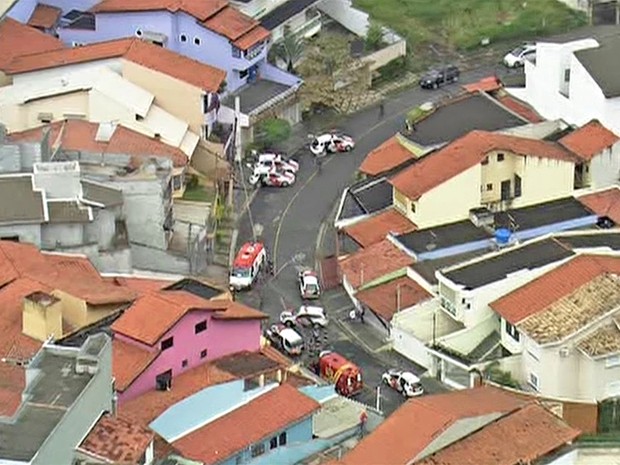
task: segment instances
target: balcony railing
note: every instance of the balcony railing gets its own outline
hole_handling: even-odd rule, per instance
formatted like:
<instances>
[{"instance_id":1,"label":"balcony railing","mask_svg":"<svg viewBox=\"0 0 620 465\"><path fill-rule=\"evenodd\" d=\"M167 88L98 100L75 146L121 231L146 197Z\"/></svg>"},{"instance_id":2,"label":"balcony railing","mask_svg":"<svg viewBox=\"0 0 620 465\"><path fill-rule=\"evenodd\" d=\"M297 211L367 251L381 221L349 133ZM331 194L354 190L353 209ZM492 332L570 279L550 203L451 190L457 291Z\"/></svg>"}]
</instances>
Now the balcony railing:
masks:
<instances>
[{"instance_id":1,"label":"balcony railing","mask_svg":"<svg viewBox=\"0 0 620 465\"><path fill-rule=\"evenodd\" d=\"M311 31L316 34L321 27L321 14L319 13L300 27L292 31L295 35L304 37Z\"/></svg>"}]
</instances>

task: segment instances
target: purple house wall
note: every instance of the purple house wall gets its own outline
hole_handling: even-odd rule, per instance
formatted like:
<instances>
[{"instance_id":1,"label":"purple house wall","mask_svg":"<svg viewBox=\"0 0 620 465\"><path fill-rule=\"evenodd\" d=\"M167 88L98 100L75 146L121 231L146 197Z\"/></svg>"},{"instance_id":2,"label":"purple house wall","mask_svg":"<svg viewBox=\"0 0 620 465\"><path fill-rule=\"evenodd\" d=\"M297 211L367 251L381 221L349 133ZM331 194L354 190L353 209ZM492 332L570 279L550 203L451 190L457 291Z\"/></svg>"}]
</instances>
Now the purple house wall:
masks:
<instances>
[{"instance_id":1,"label":"purple house wall","mask_svg":"<svg viewBox=\"0 0 620 465\"><path fill-rule=\"evenodd\" d=\"M14 4L8 12L7 16L19 22L23 23L27 23L32 15L32 14L38 3L38 0L19 0Z\"/></svg>"},{"instance_id":2,"label":"purple house wall","mask_svg":"<svg viewBox=\"0 0 620 465\"><path fill-rule=\"evenodd\" d=\"M261 326L261 320L255 319L247 319L225 320L212 318L213 312L195 310L187 313L168 331L161 337L153 347L141 343L122 334L116 333L114 337L127 343L135 345L149 351L153 351L161 347L161 342L173 336L174 340L173 346L160 352L156 359L136 379L125 391L119 394L119 404L156 388L156 376L171 369L174 383L174 377L185 371L211 360L230 354L242 351L256 351L260 349ZM195 330L196 325L207 320L207 329L197 334ZM201 352L206 350L206 356L201 358ZM183 366L185 360L187 365Z\"/></svg>"}]
</instances>

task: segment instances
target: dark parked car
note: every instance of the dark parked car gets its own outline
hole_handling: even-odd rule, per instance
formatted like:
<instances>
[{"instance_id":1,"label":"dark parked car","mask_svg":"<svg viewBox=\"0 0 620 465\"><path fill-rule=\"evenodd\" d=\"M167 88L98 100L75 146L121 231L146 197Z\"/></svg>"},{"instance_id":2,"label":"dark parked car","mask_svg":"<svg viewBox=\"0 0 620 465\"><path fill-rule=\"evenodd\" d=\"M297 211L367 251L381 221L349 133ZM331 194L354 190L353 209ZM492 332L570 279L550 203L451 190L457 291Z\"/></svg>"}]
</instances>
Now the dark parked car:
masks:
<instances>
[{"instance_id":1,"label":"dark parked car","mask_svg":"<svg viewBox=\"0 0 620 465\"><path fill-rule=\"evenodd\" d=\"M433 69L424 74L419 81L420 87L427 89L435 89L444 84L458 81L460 74L459 69L453 65L449 65L445 67L437 69Z\"/></svg>"}]
</instances>

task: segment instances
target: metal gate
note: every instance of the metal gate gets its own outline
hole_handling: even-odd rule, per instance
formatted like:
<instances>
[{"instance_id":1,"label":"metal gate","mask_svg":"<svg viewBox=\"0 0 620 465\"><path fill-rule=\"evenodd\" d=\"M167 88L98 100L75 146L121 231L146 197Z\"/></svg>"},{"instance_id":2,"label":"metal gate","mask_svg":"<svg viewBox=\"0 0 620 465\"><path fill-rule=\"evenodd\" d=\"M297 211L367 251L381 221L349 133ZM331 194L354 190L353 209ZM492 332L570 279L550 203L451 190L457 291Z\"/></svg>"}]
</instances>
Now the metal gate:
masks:
<instances>
[{"instance_id":1,"label":"metal gate","mask_svg":"<svg viewBox=\"0 0 620 465\"><path fill-rule=\"evenodd\" d=\"M608 399L599 403L598 412L598 433L619 432L620 430L620 398L611 398L613 399Z\"/></svg>"}]
</instances>

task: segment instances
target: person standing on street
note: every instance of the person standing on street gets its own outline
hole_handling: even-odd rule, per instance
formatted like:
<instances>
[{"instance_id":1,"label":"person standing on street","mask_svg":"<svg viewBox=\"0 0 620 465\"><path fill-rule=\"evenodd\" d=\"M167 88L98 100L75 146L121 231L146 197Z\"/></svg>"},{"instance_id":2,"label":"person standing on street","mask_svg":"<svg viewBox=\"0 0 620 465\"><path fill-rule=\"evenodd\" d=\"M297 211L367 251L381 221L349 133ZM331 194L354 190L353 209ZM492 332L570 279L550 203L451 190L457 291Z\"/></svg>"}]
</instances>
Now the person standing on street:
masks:
<instances>
[{"instance_id":1,"label":"person standing on street","mask_svg":"<svg viewBox=\"0 0 620 465\"><path fill-rule=\"evenodd\" d=\"M383 100L382 100L379 105L379 119L381 119L384 117L385 111L385 104Z\"/></svg>"}]
</instances>

